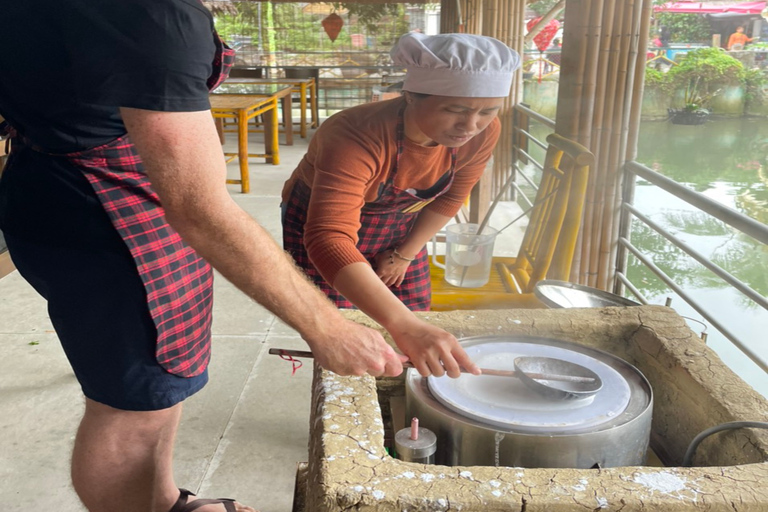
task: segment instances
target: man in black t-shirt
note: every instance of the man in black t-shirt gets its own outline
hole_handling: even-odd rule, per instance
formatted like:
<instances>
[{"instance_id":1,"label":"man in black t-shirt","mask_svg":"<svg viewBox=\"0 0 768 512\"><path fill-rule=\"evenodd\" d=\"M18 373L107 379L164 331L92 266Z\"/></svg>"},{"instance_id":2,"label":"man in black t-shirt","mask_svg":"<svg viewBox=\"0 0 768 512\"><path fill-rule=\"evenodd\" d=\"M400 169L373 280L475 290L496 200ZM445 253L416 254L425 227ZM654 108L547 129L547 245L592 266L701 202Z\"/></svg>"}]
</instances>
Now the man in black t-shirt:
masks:
<instances>
[{"instance_id":1,"label":"man in black t-shirt","mask_svg":"<svg viewBox=\"0 0 768 512\"><path fill-rule=\"evenodd\" d=\"M322 366L340 374L398 375L402 360L377 332L348 321L300 274L267 232L234 203L225 187L226 166L209 108L207 87L217 80L221 58L210 15L197 0L40 0L33 2L4 2L0 23L0 113L9 123L13 142L11 156L0 181L0 224L19 272L47 299L50 317L85 395L85 413L77 434L72 459L73 486L91 512L215 512L253 509L221 501L203 505L173 483L172 449L184 399L205 386L210 349L211 267L302 334Z\"/></svg>"}]
</instances>

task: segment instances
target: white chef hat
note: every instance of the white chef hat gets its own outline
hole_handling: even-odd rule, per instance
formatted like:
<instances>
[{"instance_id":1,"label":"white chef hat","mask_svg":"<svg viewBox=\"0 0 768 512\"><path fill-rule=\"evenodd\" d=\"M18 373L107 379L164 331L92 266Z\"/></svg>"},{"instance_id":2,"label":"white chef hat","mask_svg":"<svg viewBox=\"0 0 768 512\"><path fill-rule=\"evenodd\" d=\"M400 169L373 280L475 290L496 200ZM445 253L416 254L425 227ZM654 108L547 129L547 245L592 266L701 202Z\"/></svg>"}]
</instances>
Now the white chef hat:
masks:
<instances>
[{"instance_id":1,"label":"white chef hat","mask_svg":"<svg viewBox=\"0 0 768 512\"><path fill-rule=\"evenodd\" d=\"M500 41L491 37L467 34L443 34L430 36L420 33L409 33L400 37L390 53L394 64L407 67L407 73L402 90L433 95L463 97L508 97L515 69L519 68L520 60L519 54Z\"/></svg>"}]
</instances>

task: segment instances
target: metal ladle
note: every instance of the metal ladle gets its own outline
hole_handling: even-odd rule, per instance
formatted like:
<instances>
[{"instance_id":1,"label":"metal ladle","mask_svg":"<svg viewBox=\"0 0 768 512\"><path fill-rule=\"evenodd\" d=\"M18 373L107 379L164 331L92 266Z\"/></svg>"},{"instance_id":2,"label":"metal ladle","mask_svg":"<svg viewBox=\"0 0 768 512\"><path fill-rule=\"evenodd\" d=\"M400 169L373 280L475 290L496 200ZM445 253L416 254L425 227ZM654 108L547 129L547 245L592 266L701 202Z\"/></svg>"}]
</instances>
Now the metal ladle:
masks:
<instances>
[{"instance_id":1,"label":"metal ladle","mask_svg":"<svg viewBox=\"0 0 768 512\"><path fill-rule=\"evenodd\" d=\"M514 367L521 381L529 388L544 396L556 399L566 400L587 398L597 393L602 387L602 381L596 373L583 366L556 358L528 356L514 359ZM538 375L559 374L568 375L575 378L567 381L538 377ZM575 380L578 376L581 380Z\"/></svg>"},{"instance_id":2,"label":"metal ladle","mask_svg":"<svg viewBox=\"0 0 768 512\"><path fill-rule=\"evenodd\" d=\"M538 357L517 357L515 361L515 370L502 370L481 368L482 375L491 376L514 377L518 378L528 387L534 391L545 396L567 399L574 398L583 398L596 393L602 386L602 381L594 372L582 366L557 359ZM271 348L268 353L274 355L296 357L314 358L314 354L310 351L305 351L275 348ZM401 364L406 368L416 368L409 360ZM462 367L462 373L470 373Z\"/></svg>"}]
</instances>

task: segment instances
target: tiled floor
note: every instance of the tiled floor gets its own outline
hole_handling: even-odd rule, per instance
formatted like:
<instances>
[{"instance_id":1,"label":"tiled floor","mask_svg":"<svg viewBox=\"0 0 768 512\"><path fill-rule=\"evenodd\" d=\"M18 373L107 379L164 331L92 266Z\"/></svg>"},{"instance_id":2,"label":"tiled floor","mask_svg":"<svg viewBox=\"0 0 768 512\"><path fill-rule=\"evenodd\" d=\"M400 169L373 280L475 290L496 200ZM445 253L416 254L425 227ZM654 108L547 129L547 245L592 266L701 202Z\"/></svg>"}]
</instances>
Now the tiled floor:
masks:
<instances>
[{"instance_id":1,"label":"tiled floor","mask_svg":"<svg viewBox=\"0 0 768 512\"><path fill-rule=\"evenodd\" d=\"M213 356L210 368L210 384L186 402L176 448L175 470L178 484L208 497L232 496L265 512L286 512L291 511L296 464L307 459L311 364L291 376L290 364L266 353L270 347L306 348L298 334L219 277L215 285ZM44 302L16 272L0 280L0 464L0 508L5 512L40 510L44 511L71 512L84 511L69 483L69 461L73 436L83 409L83 398L53 331ZM307 141L295 136L295 146L280 146L282 164L275 166L251 159L252 193L243 196L236 185L228 186L235 200L279 240L279 197L282 185L306 150ZM513 226L497 242L496 255L513 255L523 226ZM504 204L495 214L492 225L503 226L518 214L516 207ZM237 162L229 163L231 177L237 176Z\"/></svg>"}]
</instances>

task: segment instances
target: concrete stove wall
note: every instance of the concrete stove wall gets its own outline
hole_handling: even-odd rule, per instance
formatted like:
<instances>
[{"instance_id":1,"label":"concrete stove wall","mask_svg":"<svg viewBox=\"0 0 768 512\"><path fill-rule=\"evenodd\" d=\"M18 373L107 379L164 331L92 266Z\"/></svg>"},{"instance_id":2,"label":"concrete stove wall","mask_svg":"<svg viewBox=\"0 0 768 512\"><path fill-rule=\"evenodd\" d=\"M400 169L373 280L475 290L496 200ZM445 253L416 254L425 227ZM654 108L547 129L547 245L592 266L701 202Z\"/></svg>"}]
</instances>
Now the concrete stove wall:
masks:
<instances>
[{"instance_id":1,"label":"concrete stove wall","mask_svg":"<svg viewBox=\"0 0 768 512\"><path fill-rule=\"evenodd\" d=\"M384 431L376 390L376 380L370 377L342 377L315 367L305 509L314 512L360 511L399 512L436 511L508 512L611 511L768 511L768 431L743 429L715 434L699 445L694 462L697 467L628 467L594 470L432 466L403 462L389 457L383 447ZM461 337L494 334L524 334L570 340L613 353L639 368L652 384L655 396L652 446L668 466L679 465L688 446L697 433L720 423L743 420L768 421L768 402L731 372L673 310L658 305L629 308L538 310L468 311L420 314L427 320ZM347 314L360 323L376 327L375 323L357 311Z\"/></svg>"}]
</instances>

